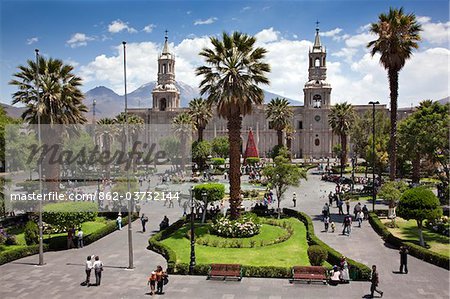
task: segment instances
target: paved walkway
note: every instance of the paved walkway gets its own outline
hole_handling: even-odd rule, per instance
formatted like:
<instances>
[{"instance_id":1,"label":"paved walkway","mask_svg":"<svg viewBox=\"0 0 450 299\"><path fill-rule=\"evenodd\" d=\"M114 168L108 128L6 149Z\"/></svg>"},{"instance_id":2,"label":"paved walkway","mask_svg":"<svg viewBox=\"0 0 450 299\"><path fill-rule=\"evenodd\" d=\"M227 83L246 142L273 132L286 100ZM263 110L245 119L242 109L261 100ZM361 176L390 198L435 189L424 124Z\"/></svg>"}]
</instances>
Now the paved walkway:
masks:
<instances>
[{"instance_id":1,"label":"paved walkway","mask_svg":"<svg viewBox=\"0 0 450 299\"><path fill-rule=\"evenodd\" d=\"M165 266L165 261L161 256L146 249L148 238L157 227L163 216L167 215L173 223L182 213L182 209L176 205L174 209L169 209L160 202L152 202L142 206L142 211L149 216L148 232L143 235L139 221L133 223L135 269L128 271L127 228L117 231L98 241L82 249L45 253L45 266L34 266L38 259L36 255L0 266L1 279L0 298L142 298L149 297L146 282L149 272L158 264ZM380 267L381 287L385 292L384 298L448 298L449 272L410 257L410 275L396 275L391 273L398 268L398 253L384 245L380 239L365 222L362 229L355 228L351 237L340 236L336 233L320 233L323 223L318 219L314 221L316 233L320 238L346 255L368 264L376 263ZM250 298L254 299L265 298L275 299L294 298L362 298L369 293L369 282L355 282L335 287L319 285L292 285L285 279L245 278L240 282L206 281L204 276L179 276L171 275L164 298L214 298L233 299ZM335 187L331 184L319 181L318 177L310 176L308 180L299 187L288 191L287 195L296 192L300 209L313 216L320 213L322 207L327 198L328 190ZM105 265L101 286L87 288L79 285L84 279L84 263L86 255L96 254L100 256ZM284 201L283 206L290 207L291 201Z\"/></svg>"}]
</instances>

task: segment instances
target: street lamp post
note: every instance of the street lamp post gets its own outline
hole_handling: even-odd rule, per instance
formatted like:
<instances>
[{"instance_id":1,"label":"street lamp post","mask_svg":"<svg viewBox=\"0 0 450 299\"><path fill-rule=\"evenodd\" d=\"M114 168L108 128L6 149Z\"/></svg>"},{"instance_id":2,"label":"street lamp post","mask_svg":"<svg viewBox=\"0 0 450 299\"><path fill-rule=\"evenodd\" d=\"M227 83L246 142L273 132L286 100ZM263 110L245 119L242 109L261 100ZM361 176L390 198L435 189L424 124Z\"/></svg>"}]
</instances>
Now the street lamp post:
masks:
<instances>
[{"instance_id":1,"label":"street lamp post","mask_svg":"<svg viewBox=\"0 0 450 299\"><path fill-rule=\"evenodd\" d=\"M128 124L127 89L126 65L126 43L127 42L123 41L124 61L124 85L125 117L125 150L127 154L127 159L130 159L129 154L128 138L129 134L128 129ZM133 196L130 197L128 208L128 236L129 258L129 264L128 269L134 269L133 260L133 252L132 229L132 224L133 202ZM131 190L130 182L129 167L127 164L126 169L127 191L129 195Z\"/></svg>"},{"instance_id":2,"label":"street lamp post","mask_svg":"<svg viewBox=\"0 0 450 299\"><path fill-rule=\"evenodd\" d=\"M378 102L380 101L372 101L368 103L370 104L368 105L372 105L372 150L373 154L372 167L372 211L375 211L376 192L375 189L375 105L381 104Z\"/></svg>"},{"instance_id":3,"label":"street lamp post","mask_svg":"<svg viewBox=\"0 0 450 299\"><path fill-rule=\"evenodd\" d=\"M191 208L190 219L190 234L191 248L190 255L189 274L193 275L195 264L196 264L195 259L195 249L194 228L194 188L193 185L190 191L190 204Z\"/></svg>"},{"instance_id":4,"label":"street lamp post","mask_svg":"<svg viewBox=\"0 0 450 299\"><path fill-rule=\"evenodd\" d=\"M35 49L36 57L36 84L37 104L38 110L37 108L38 142L38 146L41 147L41 109L40 104L41 104L40 100L39 73L39 49ZM39 261L38 265L44 265L43 246L43 230L42 207L42 201L39 201L39 218L38 222L39 230ZM38 171L39 181L39 192L42 196L43 189L42 182L42 159L39 159Z\"/></svg>"}]
</instances>

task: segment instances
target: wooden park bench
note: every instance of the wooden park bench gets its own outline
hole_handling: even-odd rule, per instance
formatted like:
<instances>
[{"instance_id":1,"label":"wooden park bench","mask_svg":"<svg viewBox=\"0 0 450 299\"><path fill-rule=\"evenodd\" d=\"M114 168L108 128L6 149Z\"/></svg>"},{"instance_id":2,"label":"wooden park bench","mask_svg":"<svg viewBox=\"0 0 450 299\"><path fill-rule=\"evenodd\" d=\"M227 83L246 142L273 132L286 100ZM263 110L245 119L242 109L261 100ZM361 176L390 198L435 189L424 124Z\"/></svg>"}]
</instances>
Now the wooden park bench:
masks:
<instances>
[{"instance_id":1,"label":"wooden park bench","mask_svg":"<svg viewBox=\"0 0 450 299\"><path fill-rule=\"evenodd\" d=\"M302 281L306 281L307 283L316 282L322 282L323 284L327 284L327 281L326 268L325 268L321 266L294 266L292 270L292 278L290 282Z\"/></svg>"},{"instance_id":2,"label":"wooden park bench","mask_svg":"<svg viewBox=\"0 0 450 299\"><path fill-rule=\"evenodd\" d=\"M211 264L209 270L207 279L216 278L221 278L224 280L228 278L232 278L238 280L239 282L242 278L242 272L241 265L237 264Z\"/></svg>"}]
</instances>

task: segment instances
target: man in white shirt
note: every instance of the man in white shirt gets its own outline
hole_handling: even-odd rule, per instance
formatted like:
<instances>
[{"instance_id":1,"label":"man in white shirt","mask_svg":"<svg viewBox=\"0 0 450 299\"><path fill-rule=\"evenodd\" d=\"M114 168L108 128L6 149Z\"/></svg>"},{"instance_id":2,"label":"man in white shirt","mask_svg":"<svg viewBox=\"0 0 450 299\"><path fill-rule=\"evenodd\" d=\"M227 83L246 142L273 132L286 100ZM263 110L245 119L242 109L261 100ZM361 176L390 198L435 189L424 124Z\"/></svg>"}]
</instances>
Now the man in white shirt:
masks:
<instances>
[{"instance_id":1,"label":"man in white shirt","mask_svg":"<svg viewBox=\"0 0 450 299\"><path fill-rule=\"evenodd\" d=\"M88 288L90 285L90 281L91 271L93 267L93 263L92 258L91 256L88 256L85 264L86 280L85 282Z\"/></svg>"},{"instance_id":2,"label":"man in white shirt","mask_svg":"<svg viewBox=\"0 0 450 299\"><path fill-rule=\"evenodd\" d=\"M95 258L95 262L93 263L93 267L95 272L96 282L96 286L100 286L102 273L103 269L103 263L99 260L99 256L96 256Z\"/></svg>"},{"instance_id":3,"label":"man in white shirt","mask_svg":"<svg viewBox=\"0 0 450 299\"><path fill-rule=\"evenodd\" d=\"M81 228L81 226L78 231L77 237L78 239L78 248L83 248L83 234L84 234Z\"/></svg>"}]
</instances>

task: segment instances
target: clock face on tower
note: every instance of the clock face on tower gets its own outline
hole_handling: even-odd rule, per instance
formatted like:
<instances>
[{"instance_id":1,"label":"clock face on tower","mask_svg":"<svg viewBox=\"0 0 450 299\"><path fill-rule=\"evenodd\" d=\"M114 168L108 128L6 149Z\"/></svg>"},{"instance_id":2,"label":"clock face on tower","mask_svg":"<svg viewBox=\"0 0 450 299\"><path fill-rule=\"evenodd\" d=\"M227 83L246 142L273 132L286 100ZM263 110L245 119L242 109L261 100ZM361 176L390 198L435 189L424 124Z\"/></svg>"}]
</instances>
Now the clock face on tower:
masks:
<instances>
[{"instance_id":1,"label":"clock face on tower","mask_svg":"<svg viewBox=\"0 0 450 299\"><path fill-rule=\"evenodd\" d=\"M319 122L321 118L319 115L315 115L314 120L315 118L315 121Z\"/></svg>"}]
</instances>

